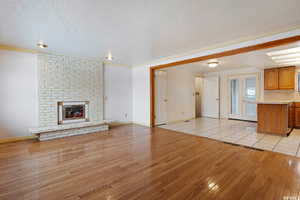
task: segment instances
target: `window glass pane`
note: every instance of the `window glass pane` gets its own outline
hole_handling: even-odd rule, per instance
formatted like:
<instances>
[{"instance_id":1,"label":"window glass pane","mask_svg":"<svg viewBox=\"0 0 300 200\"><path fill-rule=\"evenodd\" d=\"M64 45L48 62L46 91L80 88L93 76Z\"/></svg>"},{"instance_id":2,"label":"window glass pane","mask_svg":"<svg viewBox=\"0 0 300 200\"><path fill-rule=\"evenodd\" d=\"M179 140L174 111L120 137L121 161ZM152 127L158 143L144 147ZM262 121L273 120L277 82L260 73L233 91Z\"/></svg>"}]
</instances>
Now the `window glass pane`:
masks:
<instances>
[{"instance_id":1,"label":"window glass pane","mask_svg":"<svg viewBox=\"0 0 300 200\"><path fill-rule=\"evenodd\" d=\"M256 77L250 77L245 79L245 99L248 100L256 100Z\"/></svg>"},{"instance_id":2,"label":"window glass pane","mask_svg":"<svg viewBox=\"0 0 300 200\"><path fill-rule=\"evenodd\" d=\"M245 79L245 100L248 101L255 101L256 99L256 77L249 77ZM257 112L257 105L254 103L245 102L245 115L248 116L255 117Z\"/></svg>"},{"instance_id":3,"label":"window glass pane","mask_svg":"<svg viewBox=\"0 0 300 200\"><path fill-rule=\"evenodd\" d=\"M239 85L238 85L239 83L237 79L234 79L230 81L231 95L231 114L238 114L239 110L238 111L239 103L239 97L238 93L239 89Z\"/></svg>"},{"instance_id":4,"label":"window glass pane","mask_svg":"<svg viewBox=\"0 0 300 200\"><path fill-rule=\"evenodd\" d=\"M246 112L246 116L250 116L253 117L251 116L255 117L257 112L257 105L253 103L246 103L245 106L246 110L245 108Z\"/></svg>"}]
</instances>

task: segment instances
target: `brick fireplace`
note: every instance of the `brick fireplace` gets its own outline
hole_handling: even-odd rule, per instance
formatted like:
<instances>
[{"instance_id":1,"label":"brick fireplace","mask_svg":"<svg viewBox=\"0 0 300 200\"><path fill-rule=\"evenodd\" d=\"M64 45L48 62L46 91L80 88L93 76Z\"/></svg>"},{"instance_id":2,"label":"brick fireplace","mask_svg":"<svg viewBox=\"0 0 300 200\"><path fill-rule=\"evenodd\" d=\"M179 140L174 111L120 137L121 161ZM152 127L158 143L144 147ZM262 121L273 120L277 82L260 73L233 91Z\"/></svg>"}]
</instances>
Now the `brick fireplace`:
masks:
<instances>
[{"instance_id":1,"label":"brick fireplace","mask_svg":"<svg viewBox=\"0 0 300 200\"><path fill-rule=\"evenodd\" d=\"M69 136L101 131L108 129L107 120L103 120L103 66L101 61L92 59L46 54L38 54L38 75L39 85L38 89L39 99L39 127L30 129L30 132L34 134L38 134L40 140L45 140Z\"/></svg>"}]
</instances>

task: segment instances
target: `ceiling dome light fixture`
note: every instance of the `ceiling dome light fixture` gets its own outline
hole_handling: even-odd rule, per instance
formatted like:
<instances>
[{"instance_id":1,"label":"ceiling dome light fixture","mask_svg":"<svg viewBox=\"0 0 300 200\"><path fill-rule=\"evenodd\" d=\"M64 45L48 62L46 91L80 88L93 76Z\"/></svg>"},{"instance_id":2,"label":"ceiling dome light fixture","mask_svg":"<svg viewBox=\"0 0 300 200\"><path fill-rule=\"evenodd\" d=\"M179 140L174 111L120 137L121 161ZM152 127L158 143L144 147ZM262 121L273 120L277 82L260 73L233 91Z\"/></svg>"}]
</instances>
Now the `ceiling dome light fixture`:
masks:
<instances>
[{"instance_id":1,"label":"ceiling dome light fixture","mask_svg":"<svg viewBox=\"0 0 300 200\"><path fill-rule=\"evenodd\" d=\"M213 68L217 67L219 65L219 61L215 60L212 60L208 61L207 65L208 63L208 67Z\"/></svg>"},{"instance_id":2,"label":"ceiling dome light fixture","mask_svg":"<svg viewBox=\"0 0 300 200\"><path fill-rule=\"evenodd\" d=\"M48 47L48 45L47 45L42 42L38 42L37 45L38 47L43 49Z\"/></svg>"}]
</instances>

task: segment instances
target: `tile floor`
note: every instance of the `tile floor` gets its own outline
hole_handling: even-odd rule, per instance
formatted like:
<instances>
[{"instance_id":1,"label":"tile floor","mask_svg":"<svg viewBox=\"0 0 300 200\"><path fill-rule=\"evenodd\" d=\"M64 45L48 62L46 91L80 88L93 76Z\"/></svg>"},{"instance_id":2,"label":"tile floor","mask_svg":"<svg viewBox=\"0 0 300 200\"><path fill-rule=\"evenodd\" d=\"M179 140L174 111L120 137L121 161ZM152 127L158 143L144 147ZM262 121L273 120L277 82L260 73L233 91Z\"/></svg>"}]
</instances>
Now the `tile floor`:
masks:
<instances>
[{"instance_id":1,"label":"tile floor","mask_svg":"<svg viewBox=\"0 0 300 200\"><path fill-rule=\"evenodd\" d=\"M295 156L300 157L300 151L299 147L300 141L300 130L294 129L291 134L287 137L265 134L261 134L256 132L256 123L242 121L222 119L221 120L209 118L197 118L186 122L182 122L172 123L164 125L158 127L176 131L208 138L240 145L252 147L259 149L267 150Z\"/></svg>"}]
</instances>

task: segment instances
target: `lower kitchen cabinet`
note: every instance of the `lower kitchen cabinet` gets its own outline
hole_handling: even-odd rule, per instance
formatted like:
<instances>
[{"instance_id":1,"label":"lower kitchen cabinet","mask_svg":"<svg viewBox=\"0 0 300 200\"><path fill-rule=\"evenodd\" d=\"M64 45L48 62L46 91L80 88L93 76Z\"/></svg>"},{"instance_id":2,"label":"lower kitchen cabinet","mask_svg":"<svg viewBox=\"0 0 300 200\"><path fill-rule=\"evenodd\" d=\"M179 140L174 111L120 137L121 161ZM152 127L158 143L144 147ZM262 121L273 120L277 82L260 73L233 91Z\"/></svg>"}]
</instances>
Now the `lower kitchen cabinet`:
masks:
<instances>
[{"instance_id":1,"label":"lower kitchen cabinet","mask_svg":"<svg viewBox=\"0 0 300 200\"><path fill-rule=\"evenodd\" d=\"M294 103L291 103L288 108L289 110L289 115L288 124L289 128L291 128L295 127L295 108Z\"/></svg>"},{"instance_id":2,"label":"lower kitchen cabinet","mask_svg":"<svg viewBox=\"0 0 300 200\"><path fill-rule=\"evenodd\" d=\"M300 107L296 107L295 110L295 115L294 126L300 128Z\"/></svg>"}]
</instances>

